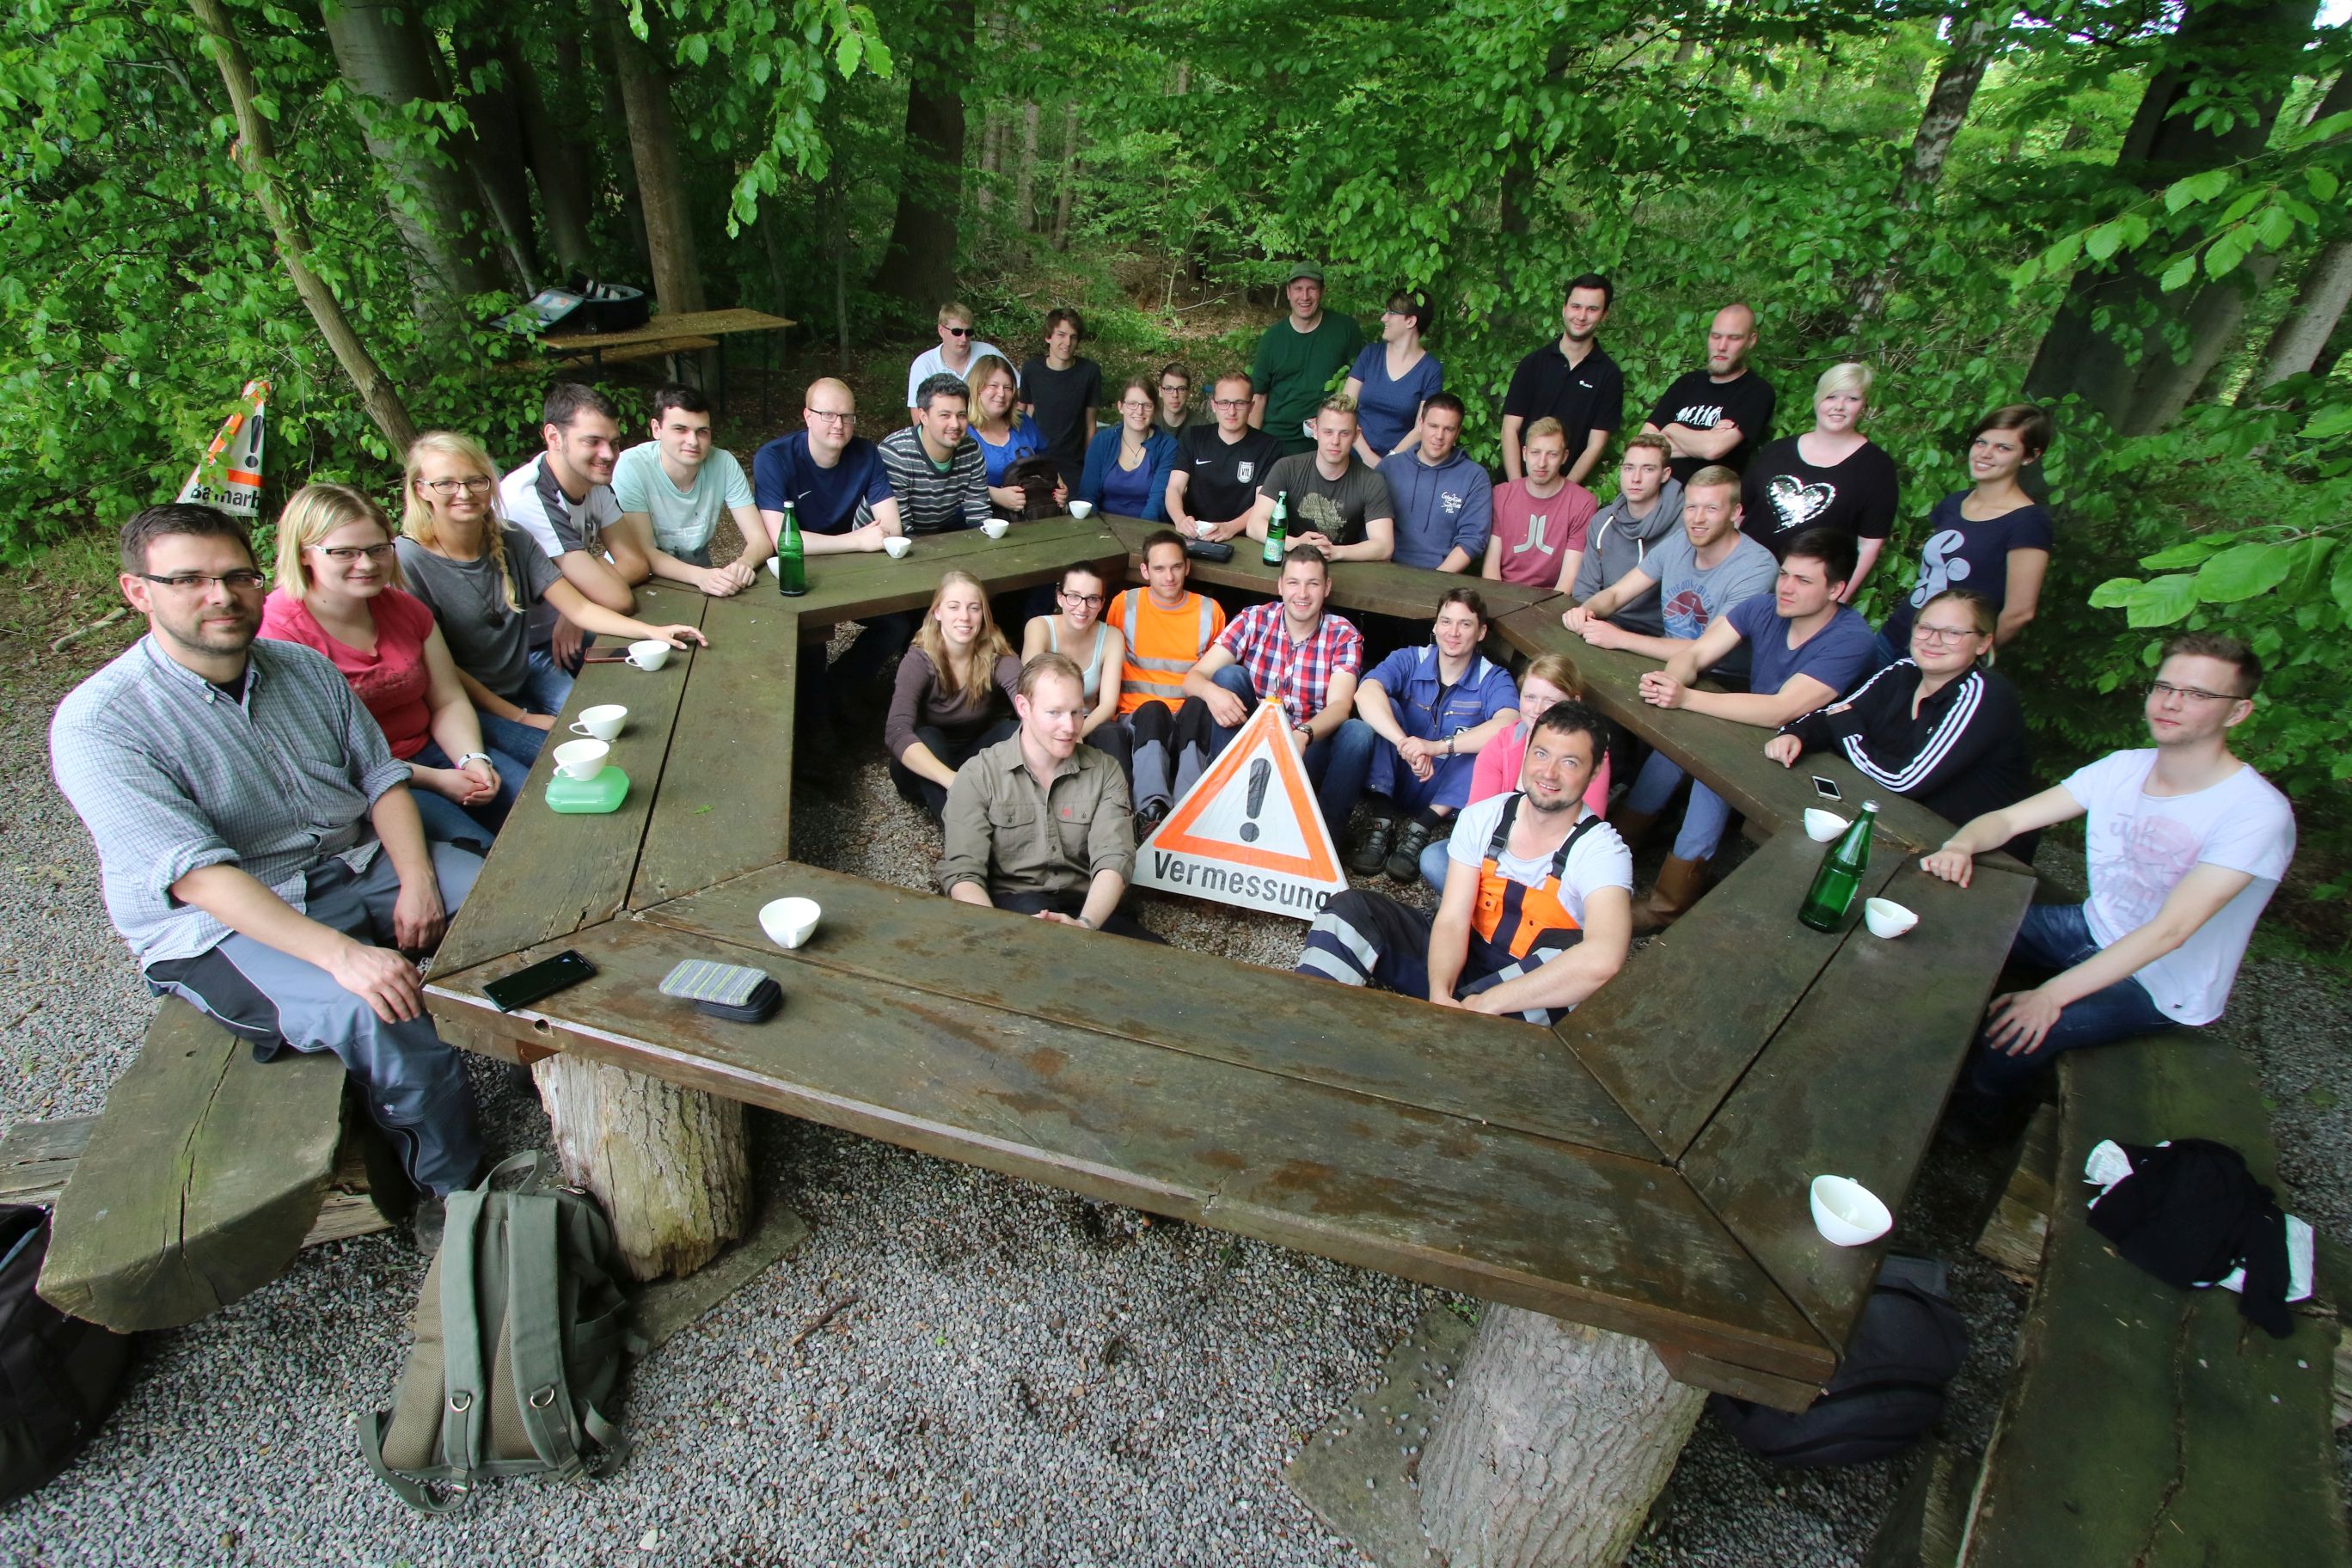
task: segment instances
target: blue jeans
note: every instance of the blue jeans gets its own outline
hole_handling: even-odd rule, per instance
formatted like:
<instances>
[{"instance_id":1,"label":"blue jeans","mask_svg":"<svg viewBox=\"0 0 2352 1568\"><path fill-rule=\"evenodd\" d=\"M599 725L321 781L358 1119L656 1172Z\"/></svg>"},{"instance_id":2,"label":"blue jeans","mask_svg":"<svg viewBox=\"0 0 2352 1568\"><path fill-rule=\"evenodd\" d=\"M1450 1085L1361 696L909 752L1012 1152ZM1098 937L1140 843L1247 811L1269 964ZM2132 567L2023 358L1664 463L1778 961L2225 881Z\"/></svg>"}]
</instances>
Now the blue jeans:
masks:
<instances>
[{"instance_id":1,"label":"blue jeans","mask_svg":"<svg viewBox=\"0 0 2352 1568\"><path fill-rule=\"evenodd\" d=\"M522 691L509 698L534 712L559 713L575 681L577 671L561 668L552 657L551 643L532 647L527 657L528 672ZM582 646L583 654L593 643L593 636L583 636Z\"/></svg>"},{"instance_id":2,"label":"blue jeans","mask_svg":"<svg viewBox=\"0 0 2352 1568\"><path fill-rule=\"evenodd\" d=\"M544 647L530 651L522 685L506 698L530 713L559 715L568 699L575 679L555 668ZM548 731L477 710L486 748L497 759L502 756L523 763L526 773L544 745Z\"/></svg>"},{"instance_id":3,"label":"blue jeans","mask_svg":"<svg viewBox=\"0 0 2352 1568\"><path fill-rule=\"evenodd\" d=\"M1694 779L1685 810L1672 849L1674 858L1703 862L1713 858L1732 814L1727 803L1705 784ZM1685 773L1664 753L1654 751L1645 762L1624 800L1625 810L1653 815L1665 806Z\"/></svg>"},{"instance_id":4,"label":"blue jeans","mask_svg":"<svg viewBox=\"0 0 2352 1568\"><path fill-rule=\"evenodd\" d=\"M505 821L531 764L510 754L504 754L486 741L485 744L500 787L489 802L467 808L429 789L412 784L412 791L429 841L479 844L485 850ZM409 760L413 764L437 769L455 769L456 763L437 742L430 740Z\"/></svg>"},{"instance_id":5,"label":"blue jeans","mask_svg":"<svg viewBox=\"0 0 2352 1568\"><path fill-rule=\"evenodd\" d=\"M2021 1092L2062 1053L2180 1026L2160 1010L2144 985L2134 977L2128 977L2068 1005L2037 1049L2012 1056L1990 1045L1980 1032L1969 1076L1972 1087L1985 1096L2004 1100ZM2035 904L2029 909L2010 952L2011 963L2053 973L2068 970L2102 951L2093 937L2081 904Z\"/></svg>"},{"instance_id":6,"label":"blue jeans","mask_svg":"<svg viewBox=\"0 0 2352 1568\"><path fill-rule=\"evenodd\" d=\"M1339 837L1364 788L1379 738L1367 723L1350 718L1331 733L1309 744L1303 756L1306 772L1316 791L1324 818L1335 838ZM1253 712L1260 699L1245 669L1236 664L1221 668L1213 678L1216 683L1240 699ZM1220 754L1241 728L1213 725L1207 752L1211 757Z\"/></svg>"}]
</instances>

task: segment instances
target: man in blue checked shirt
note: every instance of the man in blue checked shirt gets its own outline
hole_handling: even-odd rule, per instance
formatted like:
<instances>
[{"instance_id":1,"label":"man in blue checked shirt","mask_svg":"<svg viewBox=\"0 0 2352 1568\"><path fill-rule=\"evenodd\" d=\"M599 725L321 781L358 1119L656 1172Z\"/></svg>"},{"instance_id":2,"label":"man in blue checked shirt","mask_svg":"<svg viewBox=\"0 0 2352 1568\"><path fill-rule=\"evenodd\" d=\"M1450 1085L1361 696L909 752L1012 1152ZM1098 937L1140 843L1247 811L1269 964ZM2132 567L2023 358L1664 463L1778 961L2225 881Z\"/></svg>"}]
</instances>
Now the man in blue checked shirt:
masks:
<instances>
[{"instance_id":1,"label":"man in blue checked shirt","mask_svg":"<svg viewBox=\"0 0 2352 1568\"><path fill-rule=\"evenodd\" d=\"M437 1197L467 1184L481 1159L472 1100L457 1052L439 1039L425 1010L419 967L406 953L432 948L482 865L471 852L425 840L405 764L392 759L379 727L328 659L299 644L256 639L266 584L240 525L212 507L175 503L142 510L121 529L120 585L131 606L148 618L149 635L68 694L50 726L53 774L95 839L107 909L154 991L178 994L253 1044L265 1062L282 1048L334 1052L356 1080L416 1184Z\"/></svg>"}]
</instances>

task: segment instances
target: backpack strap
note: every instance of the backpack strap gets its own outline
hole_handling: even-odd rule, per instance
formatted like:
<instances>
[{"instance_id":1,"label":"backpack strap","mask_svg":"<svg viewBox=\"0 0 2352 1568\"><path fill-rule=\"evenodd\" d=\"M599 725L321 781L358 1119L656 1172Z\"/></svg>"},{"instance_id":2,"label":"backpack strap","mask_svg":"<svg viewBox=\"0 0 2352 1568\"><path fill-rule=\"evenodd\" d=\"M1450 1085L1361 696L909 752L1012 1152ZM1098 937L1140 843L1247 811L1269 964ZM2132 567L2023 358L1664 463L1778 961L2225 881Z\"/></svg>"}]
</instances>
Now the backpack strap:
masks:
<instances>
[{"instance_id":1,"label":"backpack strap","mask_svg":"<svg viewBox=\"0 0 2352 1568\"><path fill-rule=\"evenodd\" d=\"M514 1391L521 1421L533 1450L559 1479L575 1479L583 1468L566 1378L562 1319L556 1195L541 1194L509 1198L507 1213L508 1240L507 1321Z\"/></svg>"},{"instance_id":2,"label":"backpack strap","mask_svg":"<svg viewBox=\"0 0 2352 1568\"><path fill-rule=\"evenodd\" d=\"M488 1413L486 1369L481 1342L476 1276L481 1227L488 1194L486 1184L448 1196L441 1258L440 1306L445 1366L440 1459L445 1471L461 1494L471 1486L481 1461Z\"/></svg>"},{"instance_id":3,"label":"backpack strap","mask_svg":"<svg viewBox=\"0 0 2352 1568\"><path fill-rule=\"evenodd\" d=\"M356 1430L359 1445L373 1473L404 1502L421 1513L436 1516L451 1513L464 1507L470 1499L470 1489L463 1484L453 1485L438 1494L419 1480L392 1470L383 1458L382 1443L392 1419L392 1412L378 1411L362 1416Z\"/></svg>"}]
</instances>

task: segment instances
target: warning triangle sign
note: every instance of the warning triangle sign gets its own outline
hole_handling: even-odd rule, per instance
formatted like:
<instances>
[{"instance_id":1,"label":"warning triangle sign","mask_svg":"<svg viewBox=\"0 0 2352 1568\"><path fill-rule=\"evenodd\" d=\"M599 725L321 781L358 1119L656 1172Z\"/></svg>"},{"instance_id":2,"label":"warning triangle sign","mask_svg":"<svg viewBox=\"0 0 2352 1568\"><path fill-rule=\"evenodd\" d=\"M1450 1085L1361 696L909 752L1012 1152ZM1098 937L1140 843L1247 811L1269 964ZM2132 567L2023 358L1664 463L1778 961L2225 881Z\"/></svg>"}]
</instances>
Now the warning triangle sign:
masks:
<instances>
[{"instance_id":1,"label":"warning triangle sign","mask_svg":"<svg viewBox=\"0 0 2352 1568\"><path fill-rule=\"evenodd\" d=\"M177 501L209 504L235 516L257 519L260 510L265 412L271 387L268 380L249 381L241 391L239 407L226 418L176 498Z\"/></svg>"},{"instance_id":2,"label":"warning triangle sign","mask_svg":"<svg viewBox=\"0 0 2352 1568\"><path fill-rule=\"evenodd\" d=\"M1259 708L1139 850L1134 884L1311 921L1329 896L1348 887L1317 799L1278 702L1267 701Z\"/></svg>"}]
</instances>

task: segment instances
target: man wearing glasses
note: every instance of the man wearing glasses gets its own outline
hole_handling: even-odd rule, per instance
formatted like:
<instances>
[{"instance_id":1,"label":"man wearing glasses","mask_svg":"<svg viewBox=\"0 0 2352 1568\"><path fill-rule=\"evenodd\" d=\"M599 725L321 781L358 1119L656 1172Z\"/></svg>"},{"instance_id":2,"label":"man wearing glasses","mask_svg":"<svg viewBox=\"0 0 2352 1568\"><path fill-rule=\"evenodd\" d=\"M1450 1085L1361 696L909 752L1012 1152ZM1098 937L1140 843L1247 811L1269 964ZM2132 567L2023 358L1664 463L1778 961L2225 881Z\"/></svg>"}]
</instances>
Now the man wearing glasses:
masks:
<instances>
[{"instance_id":1,"label":"man wearing glasses","mask_svg":"<svg viewBox=\"0 0 2352 1568\"><path fill-rule=\"evenodd\" d=\"M1969 822L1921 862L1925 871L1966 888L1975 858L2023 833L2084 816L2090 899L2083 904L2036 904L2029 910L2011 952L2013 961L2053 975L2040 986L1993 1000L1969 1079L1979 1103L2010 1101L2063 1051L2105 1044L2174 1026L2199 1026L2221 1016L2255 923L2294 857L2295 826L2288 799L2228 749L2228 731L2251 716L2263 671L2261 660L2235 638L2193 632L2170 641L2143 708L2153 747L2117 752L2079 769L2054 787Z\"/></svg>"},{"instance_id":2,"label":"man wearing glasses","mask_svg":"<svg viewBox=\"0 0 2352 1568\"><path fill-rule=\"evenodd\" d=\"M925 381L943 372L964 379L979 356L994 355L1013 362L993 344L976 339L972 312L964 305L952 301L941 307L937 316L940 344L913 359L908 378L907 406L910 424L920 422L921 403L918 394Z\"/></svg>"},{"instance_id":3,"label":"man wearing glasses","mask_svg":"<svg viewBox=\"0 0 2352 1568\"><path fill-rule=\"evenodd\" d=\"M177 503L142 510L121 529L120 588L147 621L150 634L78 687L60 705L50 727L52 773L94 838L107 910L155 993L177 993L252 1043L264 1061L282 1048L333 1052L364 1089L369 1114L387 1131L416 1185L439 1197L468 1184L481 1158L471 1096L456 1051L439 1040L424 1008L418 967L406 953L431 950L479 871L480 858L449 844L427 844L402 764L345 679L318 652L298 644L257 639L266 584L241 527L211 507Z\"/></svg>"},{"instance_id":4,"label":"man wearing glasses","mask_svg":"<svg viewBox=\"0 0 2352 1568\"><path fill-rule=\"evenodd\" d=\"M1279 444L1269 433L1248 426L1253 386L1247 375L1237 373L1220 377L1213 384L1210 404L1214 424L1188 426L1181 437L1166 489L1165 510L1181 537L1198 537L1201 523L1212 524L1207 537L1226 542L1244 531L1256 500L1257 488L1283 454Z\"/></svg>"}]
</instances>

